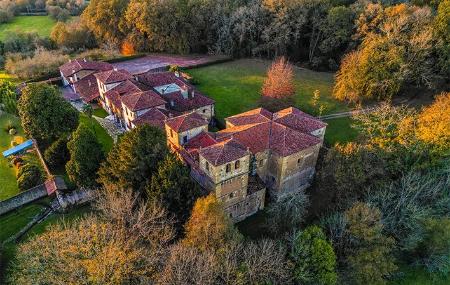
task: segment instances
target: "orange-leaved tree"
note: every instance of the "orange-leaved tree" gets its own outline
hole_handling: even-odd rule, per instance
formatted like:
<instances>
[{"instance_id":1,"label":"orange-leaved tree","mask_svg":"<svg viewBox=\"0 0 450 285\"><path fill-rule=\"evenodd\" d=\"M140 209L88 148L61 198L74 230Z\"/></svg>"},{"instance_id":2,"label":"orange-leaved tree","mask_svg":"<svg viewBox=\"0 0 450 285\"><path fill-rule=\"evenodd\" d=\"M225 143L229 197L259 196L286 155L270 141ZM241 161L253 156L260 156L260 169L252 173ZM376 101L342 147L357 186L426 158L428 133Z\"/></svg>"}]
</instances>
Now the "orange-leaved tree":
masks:
<instances>
[{"instance_id":1,"label":"orange-leaved tree","mask_svg":"<svg viewBox=\"0 0 450 285\"><path fill-rule=\"evenodd\" d=\"M261 93L263 97L267 97L271 98L282 99L293 96L295 92L295 89L293 79L294 75L293 66L283 57L282 57L275 60L272 64L270 68L268 69L267 76L262 87Z\"/></svg>"}]
</instances>

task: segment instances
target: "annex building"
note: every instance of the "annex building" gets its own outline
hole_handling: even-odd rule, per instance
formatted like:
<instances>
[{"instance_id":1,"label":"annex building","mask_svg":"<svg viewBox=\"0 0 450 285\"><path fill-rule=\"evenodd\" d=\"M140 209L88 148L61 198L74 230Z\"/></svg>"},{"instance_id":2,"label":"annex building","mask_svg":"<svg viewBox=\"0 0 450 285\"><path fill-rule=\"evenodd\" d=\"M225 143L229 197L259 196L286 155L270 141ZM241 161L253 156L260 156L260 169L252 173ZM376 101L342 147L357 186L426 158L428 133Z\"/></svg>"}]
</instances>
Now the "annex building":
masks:
<instances>
[{"instance_id":1,"label":"annex building","mask_svg":"<svg viewBox=\"0 0 450 285\"><path fill-rule=\"evenodd\" d=\"M199 92L178 73L162 71L151 71L133 75L125 70L117 70L108 64L88 61L81 59L64 64L60 69L64 83L71 86L83 99L86 103L97 103L109 113L117 123L129 130L141 124L149 124L165 131L169 148L190 167L192 177L204 188L215 193L218 200L222 201L226 210L234 221L240 221L262 209L267 195L276 200L284 195L307 188L312 180L319 151L322 146L327 124L312 116L292 107L273 113L261 108L252 110L226 118L226 128L216 132L209 132L209 126L214 116L214 101Z\"/></svg>"}]
</instances>

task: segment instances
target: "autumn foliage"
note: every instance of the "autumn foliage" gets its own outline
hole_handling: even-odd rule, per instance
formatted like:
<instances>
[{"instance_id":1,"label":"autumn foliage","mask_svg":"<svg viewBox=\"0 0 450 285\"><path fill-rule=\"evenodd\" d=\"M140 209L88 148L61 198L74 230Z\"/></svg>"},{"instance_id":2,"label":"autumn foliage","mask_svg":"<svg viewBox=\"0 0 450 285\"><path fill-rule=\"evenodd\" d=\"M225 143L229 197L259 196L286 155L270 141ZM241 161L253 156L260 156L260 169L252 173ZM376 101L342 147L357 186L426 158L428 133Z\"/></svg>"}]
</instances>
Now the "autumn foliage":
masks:
<instances>
[{"instance_id":1,"label":"autumn foliage","mask_svg":"<svg viewBox=\"0 0 450 285\"><path fill-rule=\"evenodd\" d=\"M127 56L134 55L135 53L135 49L133 44L128 41L124 41L121 46L121 54Z\"/></svg>"},{"instance_id":2,"label":"autumn foliage","mask_svg":"<svg viewBox=\"0 0 450 285\"><path fill-rule=\"evenodd\" d=\"M294 74L293 67L284 57L282 57L274 61L274 62L269 69L261 91L263 97L266 97L279 99L283 99L294 95L295 91L293 79Z\"/></svg>"}]
</instances>

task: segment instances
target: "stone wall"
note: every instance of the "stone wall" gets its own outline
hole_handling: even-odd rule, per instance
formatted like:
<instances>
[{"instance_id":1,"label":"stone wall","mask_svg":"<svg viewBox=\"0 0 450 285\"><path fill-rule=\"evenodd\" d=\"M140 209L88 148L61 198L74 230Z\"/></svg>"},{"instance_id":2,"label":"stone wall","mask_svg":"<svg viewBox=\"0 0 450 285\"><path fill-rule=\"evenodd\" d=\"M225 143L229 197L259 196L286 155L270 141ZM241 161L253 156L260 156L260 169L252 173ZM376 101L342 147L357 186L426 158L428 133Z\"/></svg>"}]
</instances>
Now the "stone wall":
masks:
<instances>
[{"instance_id":1,"label":"stone wall","mask_svg":"<svg viewBox=\"0 0 450 285\"><path fill-rule=\"evenodd\" d=\"M17 208L47 196L47 192L46 188L44 184L32 188L6 200L0 202L0 215L7 213Z\"/></svg>"}]
</instances>

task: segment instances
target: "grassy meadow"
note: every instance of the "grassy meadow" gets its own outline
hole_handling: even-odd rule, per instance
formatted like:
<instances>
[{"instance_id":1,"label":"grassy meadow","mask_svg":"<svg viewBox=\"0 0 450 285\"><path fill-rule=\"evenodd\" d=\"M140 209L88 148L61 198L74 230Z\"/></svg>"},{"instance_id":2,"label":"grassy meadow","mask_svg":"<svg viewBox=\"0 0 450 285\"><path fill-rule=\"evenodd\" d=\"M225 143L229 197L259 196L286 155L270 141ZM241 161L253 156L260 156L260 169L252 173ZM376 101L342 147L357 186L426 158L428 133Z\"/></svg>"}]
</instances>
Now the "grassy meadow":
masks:
<instances>
[{"instance_id":1,"label":"grassy meadow","mask_svg":"<svg viewBox=\"0 0 450 285\"><path fill-rule=\"evenodd\" d=\"M0 40L5 40L9 33L26 32L32 33L36 33L40 36L45 37L49 37L51 30L56 23L56 21L52 19L48 16L15 16L11 22L0 24Z\"/></svg>"},{"instance_id":2,"label":"grassy meadow","mask_svg":"<svg viewBox=\"0 0 450 285\"><path fill-rule=\"evenodd\" d=\"M266 60L254 59L241 59L239 60L188 70L188 73L193 76L195 81L198 83L197 88L208 96L216 101L216 117L220 119L259 107L260 91L268 68L271 62ZM295 67L295 85L296 89L295 102L296 107L306 112L314 115L318 115L318 106L322 104L325 108L322 115L346 111L350 109L347 104L336 100L332 97L332 91L334 83L334 73L318 72ZM349 118L342 120L332 120L326 121L329 125L326 135L326 140L330 145L337 141L348 141L354 139L355 135L355 131L349 128L351 121ZM315 90L320 90L320 96L319 104L313 106L313 95Z\"/></svg>"}]
</instances>

